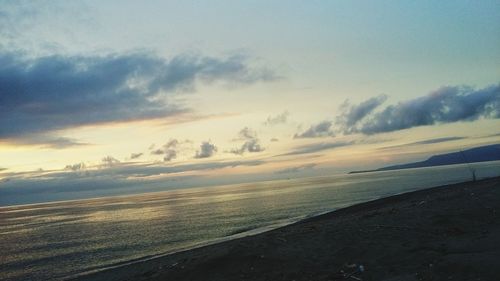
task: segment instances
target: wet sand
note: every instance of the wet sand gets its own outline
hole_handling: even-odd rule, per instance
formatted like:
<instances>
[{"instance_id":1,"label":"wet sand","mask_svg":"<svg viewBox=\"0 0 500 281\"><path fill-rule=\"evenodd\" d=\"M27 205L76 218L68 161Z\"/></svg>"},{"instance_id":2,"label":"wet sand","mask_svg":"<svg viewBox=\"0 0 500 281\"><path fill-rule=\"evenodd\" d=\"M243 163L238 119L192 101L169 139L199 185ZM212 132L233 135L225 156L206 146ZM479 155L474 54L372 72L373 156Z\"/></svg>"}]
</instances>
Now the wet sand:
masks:
<instances>
[{"instance_id":1,"label":"wet sand","mask_svg":"<svg viewBox=\"0 0 500 281\"><path fill-rule=\"evenodd\" d=\"M372 280L398 281L429 280L500 280L500 178L443 186L394 196L356 205L309 219L264 233L207 246L79 277L79 280L187 280L192 281L203 280Z\"/></svg>"}]
</instances>

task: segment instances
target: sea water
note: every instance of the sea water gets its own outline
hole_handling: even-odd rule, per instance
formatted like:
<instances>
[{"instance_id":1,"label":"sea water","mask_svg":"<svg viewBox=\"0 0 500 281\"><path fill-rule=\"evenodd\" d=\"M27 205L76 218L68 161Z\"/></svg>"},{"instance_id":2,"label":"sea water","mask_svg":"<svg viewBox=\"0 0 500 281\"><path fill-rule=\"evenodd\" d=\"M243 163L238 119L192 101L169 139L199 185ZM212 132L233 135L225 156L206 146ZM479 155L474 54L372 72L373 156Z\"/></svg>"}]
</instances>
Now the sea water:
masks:
<instances>
[{"instance_id":1,"label":"sea water","mask_svg":"<svg viewBox=\"0 0 500 281\"><path fill-rule=\"evenodd\" d=\"M471 180L471 174L464 164L438 167L318 177L210 187L184 189L136 195L6 207L0 208L0 280L39 280L64 279L91 272L206 244L260 232L297 221L304 218L373 199L425 188ZM478 178L500 176L500 161L474 164Z\"/></svg>"}]
</instances>

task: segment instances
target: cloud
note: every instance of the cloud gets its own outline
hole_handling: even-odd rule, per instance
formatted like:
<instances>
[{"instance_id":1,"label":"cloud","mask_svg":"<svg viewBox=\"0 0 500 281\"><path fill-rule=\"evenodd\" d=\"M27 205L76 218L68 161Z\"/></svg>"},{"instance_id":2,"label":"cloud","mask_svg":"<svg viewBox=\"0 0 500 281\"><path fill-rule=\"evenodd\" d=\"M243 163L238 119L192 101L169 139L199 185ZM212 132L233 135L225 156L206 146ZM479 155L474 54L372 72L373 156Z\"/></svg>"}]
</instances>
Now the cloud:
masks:
<instances>
[{"instance_id":1,"label":"cloud","mask_svg":"<svg viewBox=\"0 0 500 281\"><path fill-rule=\"evenodd\" d=\"M195 158L208 158L213 156L217 151L218 150L216 146L208 141L204 141L200 146L200 150L197 151L195 155Z\"/></svg>"},{"instance_id":2,"label":"cloud","mask_svg":"<svg viewBox=\"0 0 500 281\"><path fill-rule=\"evenodd\" d=\"M291 167L276 171L275 174L282 174L295 173L313 169L316 165L315 163L310 163L308 164L301 165L299 166Z\"/></svg>"},{"instance_id":3,"label":"cloud","mask_svg":"<svg viewBox=\"0 0 500 281\"><path fill-rule=\"evenodd\" d=\"M179 143L180 142L176 139L170 139L164 146L164 148L173 148L177 147L177 146Z\"/></svg>"},{"instance_id":4,"label":"cloud","mask_svg":"<svg viewBox=\"0 0 500 281\"><path fill-rule=\"evenodd\" d=\"M231 150L231 153L237 154L241 154L240 155L246 152L252 153L257 152L261 152L265 150L265 148L261 146L258 139L249 139L251 140L247 140L240 148Z\"/></svg>"},{"instance_id":5,"label":"cloud","mask_svg":"<svg viewBox=\"0 0 500 281\"><path fill-rule=\"evenodd\" d=\"M72 164L70 165L66 165L64 169L66 170L73 171L73 172L86 170L86 167L85 163L81 162L81 163Z\"/></svg>"},{"instance_id":6,"label":"cloud","mask_svg":"<svg viewBox=\"0 0 500 281\"><path fill-rule=\"evenodd\" d=\"M74 40L75 28L84 27L97 27L96 19L92 16L89 7L81 1L26 1L22 0L16 1L1 0L0 5L0 45L0 48L2 45L17 49L35 47L37 51L58 47L59 36L63 31L67 36L66 40Z\"/></svg>"},{"instance_id":7,"label":"cloud","mask_svg":"<svg viewBox=\"0 0 500 281\"><path fill-rule=\"evenodd\" d=\"M335 136L334 132L331 129L332 125L332 121L323 121L315 125L311 125L310 128L305 131L301 133L296 133L293 138L313 138L331 136Z\"/></svg>"},{"instance_id":8,"label":"cloud","mask_svg":"<svg viewBox=\"0 0 500 281\"><path fill-rule=\"evenodd\" d=\"M264 121L264 125L268 125L268 126L272 125L276 125L286 123L289 115L289 111L285 111L275 116L269 116L265 122Z\"/></svg>"},{"instance_id":9,"label":"cloud","mask_svg":"<svg viewBox=\"0 0 500 281\"><path fill-rule=\"evenodd\" d=\"M120 161L115 158L111 156L107 156L101 159L101 167L112 167L120 163Z\"/></svg>"},{"instance_id":10,"label":"cloud","mask_svg":"<svg viewBox=\"0 0 500 281\"><path fill-rule=\"evenodd\" d=\"M162 155L166 152L162 149L154 149L156 150L152 150L150 153L153 155Z\"/></svg>"},{"instance_id":11,"label":"cloud","mask_svg":"<svg viewBox=\"0 0 500 281\"><path fill-rule=\"evenodd\" d=\"M163 161L168 162L169 162L177 158L177 146L181 143L176 139L170 139L167 143L162 146L162 148L156 149L155 148L154 150L154 145L150 146L150 149L153 149L150 153L153 155L164 155Z\"/></svg>"},{"instance_id":12,"label":"cloud","mask_svg":"<svg viewBox=\"0 0 500 281\"><path fill-rule=\"evenodd\" d=\"M18 139L28 135L42 135L56 131L85 125L153 119L180 114L189 110L167 100L169 95L195 91L198 84L220 83L241 85L277 79L273 72L264 68L250 67L250 59L244 56L214 57L195 55L179 55L167 60L150 53L129 53L98 56L68 56L56 55L34 58L28 58L16 52L0 52L0 135L0 139L7 140Z\"/></svg>"},{"instance_id":13,"label":"cloud","mask_svg":"<svg viewBox=\"0 0 500 281\"><path fill-rule=\"evenodd\" d=\"M53 136L45 134L30 134L28 135L24 135L23 138L15 140L16 145L40 145L44 148L59 149L63 149L71 147L80 146L86 146L91 144L87 143L81 142L75 139L64 137Z\"/></svg>"},{"instance_id":14,"label":"cloud","mask_svg":"<svg viewBox=\"0 0 500 281\"><path fill-rule=\"evenodd\" d=\"M257 152L261 152L265 150L265 148L261 146L260 141L257 137L257 135L255 131L247 127L245 127L239 132L238 136L240 136L235 140L244 140L244 142L241 147L236 149L232 149L230 152L234 154L238 154L241 155L246 152L252 153Z\"/></svg>"},{"instance_id":15,"label":"cloud","mask_svg":"<svg viewBox=\"0 0 500 281\"><path fill-rule=\"evenodd\" d=\"M335 124L340 127L339 129L345 133L343 134L347 134L351 133L351 129L360 121L369 114L376 108L387 100L387 95L380 95L362 102L357 105L350 105L347 99L341 107L341 113L338 117L337 115Z\"/></svg>"},{"instance_id":16,"label":"cloud","mask_svg":"<svg viewBox=\"0 0 500 281\"><path fill-rule=\"evenodd\" d=\"M457 140L467 139L466 138L468 137L443 137L441 138L437 138L420 141L411 143L409 144L412 145L432 144L446 142Z\"/></svg>"},{"instance_id":17,"label":"cloud","mask_svg":"<svg viewBox=\"0 0 500 281\"><path fill-rule=\"evenodd\" d=\"M108 167L102 167L98 165L89 167L82 163L70 165L65 170L53 171L38 171L5 173L6 178L0 179L0 205L11 204L31 203L45 201L73 199L89 196L94 197L136 193L194 186L206 186L210 180L195 172L200 171L212 170L242 166L248 167L261 165L266 162L259 160L250 161L204 162L171 166L161 163L121 163ZM169 187L166 183L171 179L173 181ZM218 182L212 180L212 184ZM190 174L185 176L186 172Z\"/></svg>"},{"instance_id":18,"label":"cloud","mask_svg":"<svg viewBox=\"0 0 500 281\"><path fill-rule=\"evenodd\" d=\"M277 138L271 138L270 141L273 142L277 142L280 140Z\"/></svg>"},{"instance_id":19,"label":"cloud","mask_svg":"<svg viewBox=\"0 0 500 281\"><path fill-rule=\"evenodd\" d=\"M304 145L296 147L293 151L285 154L277 155L280 156L284 156L295 155L313 153L325 150L329 150L341 147L353 145L355 144L355 141L337 141L339 142L324 143L320 143Z\"/></svg>"},{"instance_id":20,"label":"cloud","mask_svg":"<svg viewBox=\"0 0 500 281\"><path fill-rule=\"evenodd\" d=\"M173 165L173 166L165 164L132 164L122 163L119 165L110 168L110 170L106 171L93 170L92 172L97 175L104 174L108 174L119 175L123 177L127 177L131 176L138 177L145 177L154 176L162 174L170 174L186 172L220 169L229 167L246 166L257 166L265 163L259 160L251 161L239 161L217 162L208 162L189 164Z\"/></svg>"},{"instance_id":21,"label":"cloud","mask_svg":"<svg viewBox=\"0 0 500 281\"><path fill-rule=\"evenodd\" d=\"M389 149L403 147L418 145L423 145L439 143L453 141L458 140L467 139L467 137L440 137L442 138L437 138L424 140L415 142L398 145L382 147L382 148L379 149Z\"/></svg>"},{"instance_id":22,"label":"cloud","mask_svg":"<svg viewBox=\"0 0 500 281\"><path fill-rule=\"evenodd\" d=\"M245 140L252 139L256 138L256 134L257 135L255 131L247 127L241 129L238 134L238 138L235 140Z\"/></svg>"},{"instance_id":23,"label":"cloud","mask_svg":"<svg viewBox=\"0 0 500 281\"><path fill-rule=\"evenodd\" d=\"M373 134L401 130L414 127L463 121L473 121L481 118L492 119L500 118L500 84L477 90L471 87L462 86L448 87L443 87L425 96L391 105L378 112L374 113L369 116L362 122L358 122L351 124L344 123L343 131L349 133L356 133Z\"/></svg>"},{"instance_id":24,"label":"cloud","mask_svg":"<svg viewBox=\"0 0 500 281\"><path fill-rule=\"evenodd\" d=\"M173 159L177 158L177 151L173 149L168 149L165 153L165 155L163 159L166 162L172 161Z\"/></svg>"},{"instance_id":25,"label":"cloud","mask_svg":"<svg viewBox=\"0 0 500 281\"><path fill-rule=\"evenodd\" d=\"M56 178L73 177L73 175L69 175L66 171L86 171L86 173L77 176L94 177L99 177L122 178L124 179L132 177L137 178L137 177L142 178L164 174L170 174L219 169L230 167L245 166L256 166L266 163L260 160L243 161L209 162L175 165L169 165L161 163L130 163L120 162L112 157L108 160L103 160L100 162L112 162L112 165L108 165L104 166L101 164L93 166L88 166L82 162L71 165L67 165L63 171L52 172L49 177L46 173L45 178ZM29 178L24 175L27 173L20 173L22 178ZM33 175L31 178L35 178Z\"/></svg>"},{"instance_id":26,"label":"cloud","mask_svg":"<svg viewBox=\"0 0 500 281\"><path fill-rule=\"evenodd\" d=\"M131 153L130 159L137 159L141 157L141 155L142 157L144 153Z\"/></svg>"}]
</instances>

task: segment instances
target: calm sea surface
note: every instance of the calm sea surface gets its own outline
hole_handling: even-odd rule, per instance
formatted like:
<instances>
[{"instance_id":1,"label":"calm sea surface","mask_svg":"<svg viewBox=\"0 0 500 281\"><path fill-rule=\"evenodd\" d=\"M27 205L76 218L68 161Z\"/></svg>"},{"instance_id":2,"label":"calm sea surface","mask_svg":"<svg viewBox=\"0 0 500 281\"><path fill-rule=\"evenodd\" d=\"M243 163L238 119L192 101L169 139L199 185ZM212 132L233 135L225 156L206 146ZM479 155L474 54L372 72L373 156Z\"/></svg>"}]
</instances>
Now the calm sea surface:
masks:
<instances>
[{"instance_id":1,"label":"calm sea surface","mask_svg":"<svg viewBox=\"0 0 500 281\"><path fill-rule=\"evenodd\" d=\"M463 164L441 167L322 177L203 188L195 188L137 195L19 206L0 208L0 280L31 280L64 279L75 275L141 259L160 255L204 244L258 232L293 222L306 217L377 198L419 189L470 180L471 175ZM500 176L500 161L475 164L479 178Z\"/></svg>"}]
</instances>

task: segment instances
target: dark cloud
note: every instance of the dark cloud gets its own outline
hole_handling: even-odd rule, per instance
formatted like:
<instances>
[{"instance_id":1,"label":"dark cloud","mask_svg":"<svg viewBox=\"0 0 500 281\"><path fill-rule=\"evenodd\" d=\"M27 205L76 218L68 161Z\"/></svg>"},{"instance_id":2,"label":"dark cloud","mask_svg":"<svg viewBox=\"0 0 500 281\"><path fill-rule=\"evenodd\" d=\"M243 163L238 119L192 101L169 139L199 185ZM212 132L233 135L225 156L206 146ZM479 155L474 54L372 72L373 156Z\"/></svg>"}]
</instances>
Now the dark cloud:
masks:
<instances>
[{"instance_id":1,"label":"dark cloud","mask_svg":"<svg viewBox=\"0 0 500 281\"><path fill-rule=\"evenodd\" d=\"M264 121L264 125L274 125L286 123L289 115L289 111L285 111L275 116L269 116L265 122Z\"/></svg>"},{"instance_id":2,"label":"dark cloud","mask_svg":"<svg viewBox=\"0 0 500 281\"><path fill-rule=\"evenodd\" d=\"M144 153L131 153L130 159L137 159L141 157L141 155L142 157Z\"/></svg>"},{"instance_id":3,"label":"dark cloud","mask_svg":"<svg viewBox=\"0 0 500 281\"><path fill-rule=\"evenodd\" d=\"M340 141L336 142L326 143L321 143L305 145L300 146L296 147L293 151L285 154L277 155L280 156L285 156L292 155L305 154L318 152L320 151L333 149L346 146L354 145L357 142L353 141Z\"/></svg>"},{"instance_id":4,"label":"dark cloud","mask_svg":"<svg viewBox=\"0 0 500 281\"><path fill-rule=\"evenodd\" d=\"M443 87L425 96L388 106L381 111L373 114L365 119L362 123L356 122L349 126L345 121L343 130L349 133L356 133L373 134L406 129L414 127L421 126L462 121L473 121L482 118L500 118L500 85L494 85L479 90L469 87Z\"/></svg>"},{"instance_id":5,"label":"dark cloud","mask_svg":"<svg viewBox=\"0 0 500 281\"><path fill-rule=\"evenodd\" d=\"M305 131L301 133L296 133L293 138L312 138L323 137L332 136L336 135L334 133L331 129L332 125L332 121L323 121L315 125L311 125L310 128Z\"/></svg>"},{"instance_id":6,"label":"dark cloud","mask_svg":"<svg viewBox=\"0 0 500 281\"><path fill-rule=\"evenodd\" d=\"M220 58L191 55L179 55L169 60L147 53L116 54L103 56L61 56L57 55L35 58L28 58L16 53L0 53L0 139L18 139L28 135L41 134L83 125L151 119L179 114L188 110L166 101L168 94L194 91L198 83L206 83L246 84L276 79L275 75L267 69L250 67L248 58L241 56L235 56Z\"/></svg>"},{"instance_id":7,"label":"dark cloud","mask_svg":"<svg viewBox=\"0 0 500 281\"><path fill-rule=\"evenodd\" d=\"M374 97L362 102L357 105L351 105L347 100L341 107L341 113L336 119L336 124L339 130L343 131L344 134L348 134L351 133L351 129L360 121L372 112L376 108L384 102L386 101L387 97L386 95L379 95L381 96Z\"/></svg>"},{"instance_id":8,"label":"dark cloud","mask_svg":"<svg viewBox=\"0 0 500 281\"><path fill-rule=\"evenodd\" d=\"M299 166L291 167L276 171L275 174L282 174L295 173L299 172L313 169L316 165L315 163L311 163L302 165Z\"/></svg>"},{"instance_id":9,"label":"dark cloud","mask_svg":"<svg viewBox=\"0 0 500 281\"><path fill-rule=\"evenodd\" d=\"M235 140L243 140L244 142L241 146L240 148L235 149L231 150L231 153L237 154L241 155L246 152L252 153L257 152L261 152L265 150L265 148L261 146L260 141L257 137L257 135L255 131L247 127L245 127L239 132L238 136L240 136Z\"/></svg>"},{"instance_id":10,"label":"dark cloud","mask_svg":"<svg viewBox=\"0 0 500 281\"><path fill-rule=\"evenodd\" d=\"M208 158L213 156L217 151L218 150L216 146L208 141L204 142L203 141L201 145L200 146L200 150L197 151L195 155L195 158Z\"/></svg>"},{"instance_id":11,"label":"dark cloud","mask_svg":"<svg viewBox=\"0 0 500 281\"><path fill-rule=\"evenodd\" d=\"M273 142L277 142L280 140L277 138L271 138L270 141Z\"/></svg>"}]
</instances>

